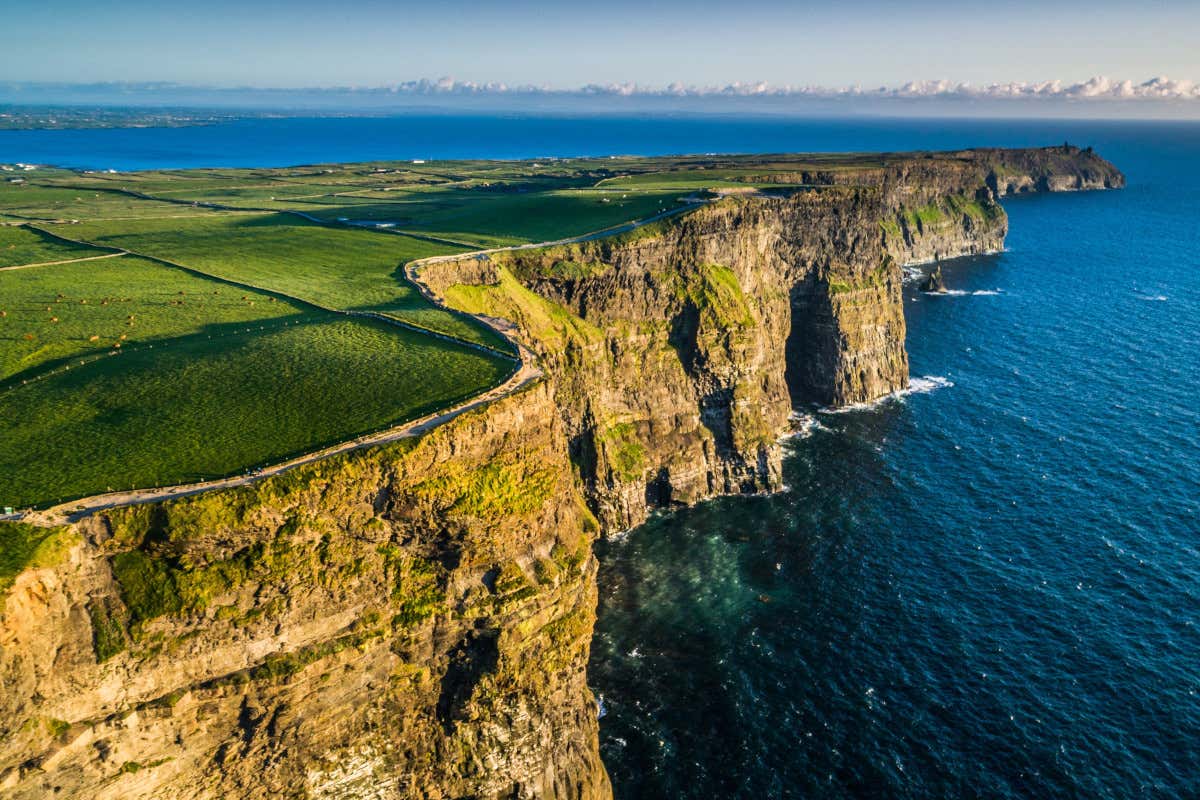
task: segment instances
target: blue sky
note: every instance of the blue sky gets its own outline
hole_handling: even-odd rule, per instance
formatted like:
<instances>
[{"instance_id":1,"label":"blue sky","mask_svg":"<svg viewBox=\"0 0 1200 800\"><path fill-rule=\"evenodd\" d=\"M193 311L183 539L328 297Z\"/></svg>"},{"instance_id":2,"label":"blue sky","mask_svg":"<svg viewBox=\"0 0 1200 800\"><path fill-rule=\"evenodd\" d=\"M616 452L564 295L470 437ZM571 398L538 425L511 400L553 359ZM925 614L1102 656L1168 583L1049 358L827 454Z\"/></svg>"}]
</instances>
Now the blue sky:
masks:
<instances>
[{"instance_id":1,"label":"blue sky","mask_svg":"<svg viewBox=\"0 0 1200 800\"><path fill-rule=\"evenodd\" d=\"M1158 75L1200 81L1200 13L1195 0L1155 2L923 2L721 2L669 0L590 2L403 2L300 0L258 2L143 0L3 0L4 35L0 39L0 79L15 81L172 81L195 84L289 87L343 85L377 86L420 78L443 77L567 88L593 83L720 85L761 80L776 84L872 87L938 78L975 83L1048 80L1081 81L1096 75L1142 80Z\"/></svg>"}]
</instances>

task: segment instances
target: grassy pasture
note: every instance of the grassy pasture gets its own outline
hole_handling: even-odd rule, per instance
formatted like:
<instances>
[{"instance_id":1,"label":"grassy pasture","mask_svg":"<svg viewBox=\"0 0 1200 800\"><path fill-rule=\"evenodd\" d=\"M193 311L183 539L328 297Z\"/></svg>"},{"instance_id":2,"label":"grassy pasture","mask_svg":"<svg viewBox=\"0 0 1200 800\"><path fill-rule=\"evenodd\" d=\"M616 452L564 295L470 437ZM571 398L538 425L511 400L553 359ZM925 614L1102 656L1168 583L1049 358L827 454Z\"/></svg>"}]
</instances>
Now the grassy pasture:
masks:
<instances>
[{"instance_id":1,"label":"grassy pasture","mask_svg":"<svg viewBox=\"0 0 1200 800\"><path fill-rule=\"evenodd\" d=\"M474 395L503 380L511 364L381 322L348 319L330 314L297 325L214 337L188 336L165 346L101 358L74 369L0 391L0 505L37 504L122 488L158 486L234 474L250 466L270 463L422 415Z\"/></svg>"},{"instance_id":2,"label":"grassy pasture","mask_svg":"<svg viewBox=\"0 0 1200 800\"><path fill-rule=\"evenodd\" d=\"M307 211L331 222L341 216L353 219L396 222L398 228L491 247L568 238L650 216L676 206L681 193L676 191L648 192L616 192L574 189L527 193L476 190L422 192L425 204L408 197L402 202L356 203L350 206Z\"/></svg>"},{"instance_id":3,"label":"grassy pasture","mask_svg":"<svg viewBox=\"0 0 1200 800\"><path fill-rule=\"evenodd\" d=\"M288 215L231 215L214 213L193 219L169 221L146 220L116 225L85 223L71 228L71 235L92 242L170 260L222 277L278 290L327 307L363 310L380 310L407 299L415 290L397 280L394 273L403 262L424 256L455 252L450 248L407 238L378 235L363 231L330 229Z\"/></svg>"},{"instance_id":4,"label":"grassy pasture","mask_svg":"<svg viewBox=\"0 0 1200 800\"><path fill-rule=\"evenodd\" d=\"M150 217L178 217L206 213L201 209L183 204L146 200L114 192L57 186L0 184L0 214L13 220L138 219Z\"/></svg>"},{"instance_id":5,"label":"grassy pasture","mask_svg":"<svg viewBox=\"0 0 1200 800\"><path fill-rule=\"evenodd\" d=\"M488 329L430 305L404 277L402 265L414 259L457 252L461 249L412 238L363 230L325 227L291 215L269 214L254 215L212 213L185 220L143 220L115 225L102 222L71 226L71 236L176 262L213 275L277 291L329 308L376 311L471 341L502 348L506 345Z\"/></svg>"},{"instance_id":6,"label":"grassy pasture","mask_svg":"<svg viewBox=\"0 0 1200 800\"><path fill-rule=\"evenodd\" d=\"M34 230L19 226L0 226L0 269L13 266L57 261L103 255L105 251L80 245L75 245L60 241ZM0 299L6 296L0 293Z\"/></svg>"},{"instance_id":7,"label":"grassy pasture","mask_svg":"<svg viewBox=\"0 0 1200 800\"><path fill-rule=\"evenodd\" d=\"M200 335L219 325L259 323L295 318L310 312L308 308L134 257L122 257L0 272L0 384L14 376L37 374L42 369L72 359L106 352L119 343L123 350L191 334Z\"/></svg>"},{"instance_id":8,"label":"grassy pasture","mask_svg":"<svg viewBox=\"0 0 1200 800\"><path fill-rule=\"evenodd\" d=\"M466 163L453 165L452 171L423 172L358 165L358 169L319 169L299 177L279 171L257 171L249 175L218 177L211 170L188 178L164 174L93 176L84 185L116 185L152 196L181 201L215 204L245 210L299 210L331 223L342 219L394 223L398 229L430 234L485 247L550 240L582 234L648 216L673 205L679 197L697 188L691 184L635 187L638 191L605 191L592 188L593 179L560 164L550 169L532 167L529 163Z\"/></svg>"}]
</instances>

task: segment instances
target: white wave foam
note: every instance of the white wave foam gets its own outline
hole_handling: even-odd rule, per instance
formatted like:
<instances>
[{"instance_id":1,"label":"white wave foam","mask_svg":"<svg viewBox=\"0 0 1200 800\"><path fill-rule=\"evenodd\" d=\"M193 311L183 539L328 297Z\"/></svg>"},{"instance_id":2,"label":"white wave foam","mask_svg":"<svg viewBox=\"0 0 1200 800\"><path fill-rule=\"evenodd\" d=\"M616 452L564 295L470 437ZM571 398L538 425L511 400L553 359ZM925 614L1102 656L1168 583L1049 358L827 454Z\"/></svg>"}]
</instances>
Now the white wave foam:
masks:
<instances>
[{"instance_id":1,"label":"white wave foam","mask_svg":"<svg viewBox=\"0 0 1200 800\"><path fill-rule=\"evenodd\" d=\"M620 542L627 538L633 529L633 528L622 530L607 534L604 538L609 542Z\"/></svg>"},{"instance_id":2,"label":"white wave foam","mask_svg":"<svg viewBox=\"0 0 1200 800\"><path fill-rule=\"evenodd\" d=\"M933 296L948 296L952 297L967 296L994 296L1003 294L1002 290L996 289L990 290L977 290L973 291L957 290L929 291L922 291L922 294Z\"/></svg>"},{"instance_id":3,"label":"white wave foam","mask_svg":"<svg viewBox=\"0 0 1200 800\"><path fill-rule=\"evenodd\" d=\"M801 439L809 437L816 431L824 428L815 415L798 411L794 411L789 415L790 430L780 437L780 441L791 439Z\"/></svg>"},{"instance_id":4,"label":"white wave foam","mask_svg":"<svg viewBox=\"0 0 1200 800\"><path fill-rule=\"evenodd\" d=\"M909 395L930 393L938 389L951 387L955 384L947 378L940 376L922 376L911 378L907 388L889 394L870 402L857 403L839 407L823 407L817 410L821 413L843 413L873 409L890 402L901 401Z\"/></svg>"},{"instance_id":5,"label":"white wave foam","mask_svg":"<svg viewBox=\"0 0 1200 800\"><path fill-rule=\"evenodd\" d=\"M919 377L911 378L908 389L894 394L899 395L921 393L928 393L940 388L952 387L955 384L947 378L940 376L923 376Z\"/></svg>"},{"instance_id":6,"label":"white wave foam","mask_svg":"<svg viewBox=\"0 0 1200 800\"><path fill-rule=\"evenodd\" d=\"M1164 295L1155 295L1135 294L1136 297L1141 300L1150 301L1156 301L1163 302L1168 300L1168 297Z\"/></svg>"}]
</instances>

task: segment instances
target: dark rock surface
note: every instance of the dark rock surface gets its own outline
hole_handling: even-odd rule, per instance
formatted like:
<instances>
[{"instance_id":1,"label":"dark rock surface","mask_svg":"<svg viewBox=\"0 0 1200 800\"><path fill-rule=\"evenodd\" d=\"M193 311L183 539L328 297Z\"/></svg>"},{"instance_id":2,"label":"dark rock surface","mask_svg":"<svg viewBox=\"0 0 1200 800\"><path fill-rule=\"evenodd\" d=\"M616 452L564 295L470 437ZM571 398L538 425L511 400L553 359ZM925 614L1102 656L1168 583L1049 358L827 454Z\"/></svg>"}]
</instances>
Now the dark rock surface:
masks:
<instances>
[{"instance_id":1,"label":"dark rock surface","mask_svg":"<svg viewBox=\"0 0 1200 800\"><path fill-rule=\"evenodd\" d=\"M945 293L947 290L940 266L937 266L920 284L920 290L927 293Z\"/></svg>"}]
</instances>

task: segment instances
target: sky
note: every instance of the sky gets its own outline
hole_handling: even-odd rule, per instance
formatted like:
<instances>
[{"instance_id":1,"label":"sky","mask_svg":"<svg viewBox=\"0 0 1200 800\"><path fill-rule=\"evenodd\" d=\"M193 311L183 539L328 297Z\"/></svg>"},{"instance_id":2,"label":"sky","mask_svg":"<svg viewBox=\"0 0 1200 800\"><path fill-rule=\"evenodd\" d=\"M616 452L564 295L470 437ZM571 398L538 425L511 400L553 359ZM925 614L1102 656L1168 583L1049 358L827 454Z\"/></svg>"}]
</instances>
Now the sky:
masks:
<instances>
[{"instance_id":1,"label":"sky","mask_svg":"<svg viewBox=\"0 0 1200 800\"><path fill-rule=\"evenodd\" d=\"M167 81L199 85L279 87L381 86L427 77L567 89L593 84L720 86L765 81L775 85L872 88L934 78L974 84L1059 80L1074 84L1098 75L1141 81L1160 75L1200 82L1200 11L1195 0L1064 2L943 1L781 2L774 0L611 0L607 2L446 0L426 3L316 0L213 0L182 2L175 0L1 0L0 80L42 82Z\"/></svg>"}]
</instances>

